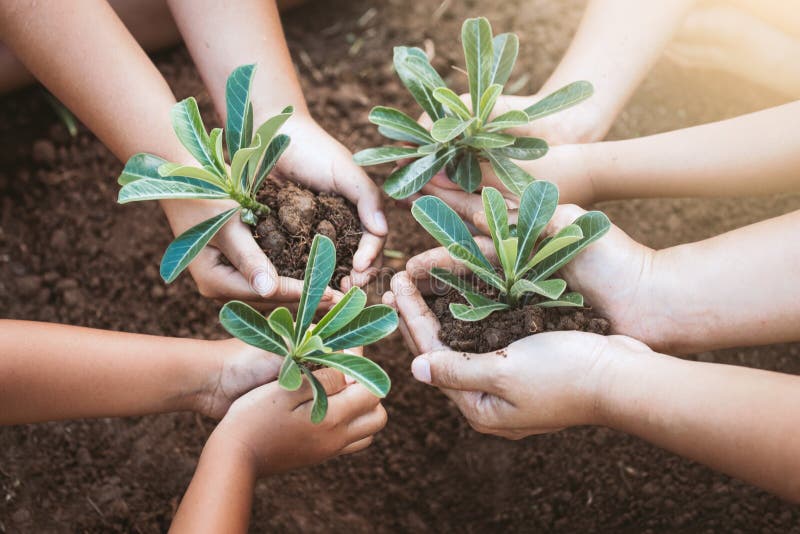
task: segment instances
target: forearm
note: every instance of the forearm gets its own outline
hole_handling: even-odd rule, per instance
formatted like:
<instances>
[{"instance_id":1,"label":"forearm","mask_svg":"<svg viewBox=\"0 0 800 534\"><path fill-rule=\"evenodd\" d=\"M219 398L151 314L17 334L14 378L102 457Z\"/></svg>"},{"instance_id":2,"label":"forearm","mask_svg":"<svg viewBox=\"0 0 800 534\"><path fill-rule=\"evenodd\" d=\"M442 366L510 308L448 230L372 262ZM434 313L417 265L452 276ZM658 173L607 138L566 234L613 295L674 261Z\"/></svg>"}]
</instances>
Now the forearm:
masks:
<instances>
[{"instance_id":1,"label":"forearm","mask_svg":"<svg viewBox=\"0 0 800 534\"><path fill-rule=\"evenodd\" d=\"M586 163L596 200L659 197L722 196L766 194L797 190L800 183L800 101L736 118L636 139L591 144L581 147L582 157Z\"/></svg>"},{"instance_id":2,"label":"forearm","mask_svg":"<svg viewBox=\"0 0 800 534\"><path fill-rule=\"evenodd\" d=\"M224 532L229 533L247 533L252 503L252 497L255 481L255 470L248 451L238 448L231 449L215 432L209 439L203 451L194 476L176 514L170 529L174 533Z\"/></svg>"},{"instance_id":3,"label":"forearm","mask_svg":"<svg viewBox=\"0 0 800 534\"><path fill-rule=\"evenodd\" d=\"M137 415L192 409L196 394L206 385L218 363L212 342L122 333L26 321L2 320L0 324L0 406L0 424L19 424L61 419Z\"/></svg>"},{"instance_id":4,"label":"forearm","mask_svg":"<svg viewBox=\"0 0 800 534\"><path fill-rule=\"evenodd\" d=\"M668 356L641 350L620 350L609 356L609 382L601 406L601 423L637 436L658 446L759 486L793 501L800 501L800 457L797 453L800 443L800 377L734 366L685 361Z\"/></svg>"},{"instance_id":5,"label":"forearm","mask_svg":"<svg viewBox=\"0 0 800 534\"><path fill-rule=\"evenodd\" d=\"M602 139L629 98L662 53L664 48L695 0L676 0L652 2L642 2L638 0L590 0L579 27L567 51L557 67L539 91L539 95L546 95L576 80L589 80L595 88L595 94L578 108L560 113L551 120L557 128L557 122L568 122L581 125L571 142L587 142Z\"/></svg>"}]
</instances>

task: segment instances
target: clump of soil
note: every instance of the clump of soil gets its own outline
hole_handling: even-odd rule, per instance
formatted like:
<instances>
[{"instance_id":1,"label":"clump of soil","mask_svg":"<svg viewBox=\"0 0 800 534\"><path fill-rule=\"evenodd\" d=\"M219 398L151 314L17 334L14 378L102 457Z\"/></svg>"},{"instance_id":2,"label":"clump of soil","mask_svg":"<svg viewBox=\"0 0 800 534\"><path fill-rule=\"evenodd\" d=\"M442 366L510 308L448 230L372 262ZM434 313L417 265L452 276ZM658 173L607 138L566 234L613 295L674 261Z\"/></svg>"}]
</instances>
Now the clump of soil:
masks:
<instances>
[{"instance_id":1,"label":"clump of soil","mask_svg":"<svg viewBox=\"0 0 800 534\"><path fill-rule=\"evenodd\" d=\"M427 299L429 305L441 324L439 335L440 340L453 349L459 351L484 353L498 350L507 346L515 341L536 333L551 331L576 330L606 335L610 330L610 322L589 308L544 308L531 304L519 308L493 313L481 321L466 322L455 319L448 308L450 303L466 303L465 299L454 289L446 294Z\"/></svg>"},{"instance_id":2,"label":"clump of soil","mask_svg":"<svg viewBox=\"0 0 800 534\"><path fill-rule=\"evenodd\" d=\"M319 233L329 237L336 245L337 263L331 283L332 287L339 287L341 279L349 275L352 265L353 255L357 249L362 232L360 223L355 206L341 196L330 193L317 193L294 183L269 176L257 195L257 200L273 210L266 217L260 218L254 232L254 237L275 266L279 275L299 279L303 278L311 244L315 235Z\"/></svg>"}]
</instances>

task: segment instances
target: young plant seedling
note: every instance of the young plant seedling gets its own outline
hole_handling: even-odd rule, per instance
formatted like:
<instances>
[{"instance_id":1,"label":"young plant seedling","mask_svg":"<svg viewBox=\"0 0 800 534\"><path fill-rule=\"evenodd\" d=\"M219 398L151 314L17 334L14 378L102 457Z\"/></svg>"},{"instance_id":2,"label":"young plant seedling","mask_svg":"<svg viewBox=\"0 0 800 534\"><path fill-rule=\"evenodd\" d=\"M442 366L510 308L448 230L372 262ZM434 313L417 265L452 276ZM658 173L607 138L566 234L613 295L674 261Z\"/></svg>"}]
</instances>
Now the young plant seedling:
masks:
<instances>
[{"instance_id":1,"label":"young plant seedling","mask_svg":"<svg viewBox=\"0 0 800 534\"><path fill-rule=\"evenodd\" d=\"M482 252L464 223L453 210L437 197L425 196L415 201L412 207L412 215L452 256L499 294L496 300L482 293L464 280L441 268L433 268L430 275L458 291L469 304L450 303L450 311L454 317L463 321L477 321L485 318L495 311L504 310L525 304L530 295L535 294L544 298L535 304L542 307L583 307L583 296L575 292L565 293L567 284L564 280L547 278L566 264L587 246L605 234L610 229L610 220L600 211L587 212L552 236L544 239L537 245L537 240L554 213L558 202L558 189L551 182L537 181L528 186L522 194L516 226L509 226L506 203L499 191L490 187L482 189L482 200L490 232L500 267L495 267Z\"/></svg>"},{"instance_id":2,"label":"young plant seedling","mask_svg":"<svg viewBox=\"0 0 800 534\"><path fill-rule=\"evenodd\" d=\"M253 107L249 96L256 65L246 65L235 69L227 80L226 93L227 117L225 131L225 140L230 158L230 167L225 162L222 144L223 130L215 127L209 135L204 125L195 99L191 96L172 107L171 116L174 130L179 140L200 165L199 167L169 162L153 154L139 153L130 158L118 179L121 188L118 198L118 203L160 199L229 199L240 204L198 224L178 236L168 247L162 259L160 270L162 278L168 283L173 281L232 217L239 213L243 222L255 226L258 217L269 212L269 208L255 199L262 184L288 146L291 139L285 135L276 135L279 129L293 113L293 107L287 107L279 114L269 119L253 131Z\"/></svg>"},{"instance_id":3,"label":"young plant seedling","mask_svg":"<svg viewBox=\"0 0 800 534\"><path fill-rule=\"evenodd\" d=\"M220 322L230 334L251 345L284 357L278 379L280 385L289 391L300 388L304 374L313 388L312 422L318 423L323 420L327 411L327 396L323 387L313 374L310 365L320 365L336 369L356 380L378 397L384 398L390 389L390 379L378 365L365 357L342 352L347 349L368 345L383 338L395 330L398 324L397 314L391 307L384 305L365 306L367 298L363 290L354 286L344 296L315 326L310 325L315 311L335 269L336 255L334 243L328 238L319 234L313 240L305 273L303 291L295 319L286 307L277 308L265 319L260 312L240 301L227 302L220 312Z\"/></svg>"},{"instance_id":4,"label":"young plant seedling","mask_svg":"<svg viewBox=\"0 0 800 534\"><path fill-rule=\"evenodd\" d=\"M468 76L471 107L467 107L455 92L447 88L442 78L432 67L424 51L418 48L398 47L394 48L394 67L401 80L434 123L428 131L406 114L396 109L380 106L372 109L369 119L384 137L416 146L388 146L366 149L355 154L354 159L359 165L366 166L406 159L416 160L392 173L384 183L384 190L394 198L406 198L419 190L437 173L444 168L448 177L468 192L473 192L480 185L482 177L479 161L488 161L497 176L509 190L519 196L534 178L511 160L535 160L547 154L548 146L545 140L532 137L517 137L505 131L575 105L592 95L593 87L588 81L577 81L562 88L523 110L511 110L490 120L491 113L509 78L518 54L518 39L515 34L505 33L493 37L491 27L487 18L473 18L465 21L462 27L462 40Z\"/></svg>"}]
</instances>

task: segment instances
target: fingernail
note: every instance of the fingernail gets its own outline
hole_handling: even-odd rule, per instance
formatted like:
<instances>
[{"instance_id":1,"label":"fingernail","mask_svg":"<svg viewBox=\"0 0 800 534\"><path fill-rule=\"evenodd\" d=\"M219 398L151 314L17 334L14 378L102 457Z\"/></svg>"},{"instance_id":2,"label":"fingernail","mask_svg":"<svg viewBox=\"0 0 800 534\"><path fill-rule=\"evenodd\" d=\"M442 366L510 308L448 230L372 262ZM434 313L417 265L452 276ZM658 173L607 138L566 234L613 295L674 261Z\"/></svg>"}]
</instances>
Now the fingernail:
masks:
<instances>
[{"instance_id":1,"label":"fingernail","mask_svg":"<svg viewBox=\"0 0 800 534\"><path fill-rule=\"evenodd\" d=\"M354 254L353 261L353 269L357 271L363 271L367 269L370 265L369 260L361 250L359 250Z\"/></svg>"},{"instance_id":2,"label":"fingernail","mask_svg":"<svg viewBox=\"0 0 800 534\"><path fill-rule=\"evenodd\" d=\"M270 276L265 272L262 271L255 274L253 281L253 288L259 295L264 296L270 294L273 290L275 286L274 282Z\"/></svg>"},{"instance_id":3,"label":"fingernail","mask_svg":"<svg viewBox=\"0 0 800 534\"><path fill-rule=\"evenodd\" d=\"M355 379L348 375L345 375L345 380L346 384L351 385L355 383L356 383Z\"/></svg>"},{"instance_id":4,"label":"fingernail","mask_svg":"<svg viewBox=\"0 0 800 534\"><path fill-rule=\"evenodd\" d=\"M431 383L431 375L430 362L423 358L416 358L412 363L411 367L412 373L415 379L421 382L429 384Z\"/></svg>"},{"instance_id":5,"label":"fingernail","mask_svg":"<svg viewBox=\"0 0 800 534\"><path fill-rule=\"evenodd\" d=\"M377 231L385 233L388 232L388 225L384 213L381 211L379 211L374 214L373 218Z\"/></svg>"}]
</instances>

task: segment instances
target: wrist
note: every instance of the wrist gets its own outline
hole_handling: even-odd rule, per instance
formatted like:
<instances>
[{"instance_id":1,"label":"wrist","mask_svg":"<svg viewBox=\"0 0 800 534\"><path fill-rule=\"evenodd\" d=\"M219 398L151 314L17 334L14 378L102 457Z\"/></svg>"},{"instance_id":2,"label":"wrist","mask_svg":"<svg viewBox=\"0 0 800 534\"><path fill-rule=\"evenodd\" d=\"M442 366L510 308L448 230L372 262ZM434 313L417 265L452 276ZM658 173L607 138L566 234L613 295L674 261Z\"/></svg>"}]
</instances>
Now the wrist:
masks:
<instances>
[{"instance_id":1,"label":"wrist","mask_svg":"<svg viewBox=\"0 0 800 534\"><path fill-rule=\"evenodd\" d=\"M207 416L213 414L218 407L215 404L215 398L220 382L224 361L224 356L219 341L195 340L181 340L192 344L185 347L184 354L188 356L181 376L183 383L181 398L184 405L183 409Z\"/></svg>"}]
</instances>

